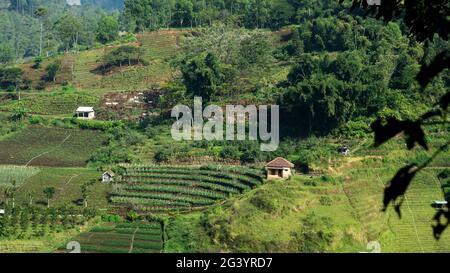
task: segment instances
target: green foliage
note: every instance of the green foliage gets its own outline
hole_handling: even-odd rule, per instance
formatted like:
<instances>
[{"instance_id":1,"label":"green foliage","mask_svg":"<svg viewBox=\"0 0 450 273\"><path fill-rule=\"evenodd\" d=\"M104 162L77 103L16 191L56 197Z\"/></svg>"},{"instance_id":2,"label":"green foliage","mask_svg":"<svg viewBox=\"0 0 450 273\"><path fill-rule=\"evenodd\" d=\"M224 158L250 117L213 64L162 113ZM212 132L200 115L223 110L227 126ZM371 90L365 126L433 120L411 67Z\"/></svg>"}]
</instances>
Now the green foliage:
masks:
<instances>
[{"instance_id":1,"label":"green foliage","mask_svg":"<svg viewBox=\"0 0 450 273\"><path fill-rule=\"evenodd\" d=\"M9 44L4 43L0 43L0 64L7 64L11 62L14 58L14 52L12 48Z\"/></svg>"},{"instance_id":2,"label":"green foliage","mask_svg":"<svg viewBox=\"0 0 450 273\"><path fill-rule=\"evenodd\" d=\"M44 78L47 81L51 81L55 82L56 80L57 75L60 71L61 67L61 62L57 60L57 61L54 62L50 64L46 67L46 74Z\"/></svg>"},{"instance_id":3,"label":"green foliage","mask_svg":"<svg viewBox=\"0 0 450 273\"><path fill-rule=\"evenodd\" d=\"M4 68L0 67L0 89L6 89L10 91L13 91L18 89L21 82L23 78L24 72L21 68L15 67L6 67Z\"/></svg>"},{"instance_id":4,"label":"green foliage","mask_svg":"<svg viewBox=\"0 0 450 273\"><path fill-rule=\"evenodd\" d=\"M55 22L54 26L56 33L58 37L62 42L65 52L77 45L79 37L79 32L81 31L82 25L78 17L74 16L71 12L67 12Z\"/></svg>"},{"instance_id":5,"label":"green foliage","mask_svg":"<svg viewBox=\"0 0 450 273\"><path fill-rule=\"evenodd\" d=\"M97 214L95 211L82 210L75 207L68 206L51 208L44 208L32 206L15 206L13 209L10 205L5 208L6 214L0 218L0 237L7 239L21 239L25 240L41 238L46 235L60 233L60 232L70 230L83 225Z\"/></svg>"},{"instance_id":6,"label":"green foliage","mask_svg":"<svg viewBox=\"0 0 450 273\"><path fill-rule=\"evenodd\" d=\"M111 42L117 39L118 38L119 26L118 19L114 16L102 16L98 24L96 35L97 40L104 44L107 43Z\"/></svg>"},{"instance_id":7,"label":"green foliage","mask_svg":"<svg viewBox=\"0 0 450 273\"><path fill-rule=\"evenodd\" d=\"M186 86L187 92L194 96L199 96L208 101L212 96L216 94L218 86L219 86L223 83L225 78L224 69L215 56L210 53L205 53L188 60L184 60L180 65L180 69L182 74L183 82Z\"/></svg>"},{"instance_id":8,"label":"green foliage","mask_svg":"<svg viewBox=\"0 0 450 273\"><path fill-rule=\"evenodd\" d=\"M138 213L134 211L130 211L127 215L127 219L132 222L133 222L137 221L140 217Z\"/></svg>"},{"instance_id":9,"label":"green foliage","mask_svg":"<svg viewBox=\"0 0 450 273\"><path fill-rule=\"evenodd\" d=\"M327 248L331 246L332 243L333 233L327 230L331 227L328 218L319 218L313 214L308 214L305 218L301 220L302 227L300 231L293 232L291 235L293 239L290 243L294 245L298 252L305 253L321 253L325 252Z\"/></svg>"},{"instance_id":10,"label":"green foliage","mask_svg":"<svg viewBox=\"0 0 450 273\"><path fill-rule=\"evenodd\" d=\"M34 63L32 67L35 69L37 69L41 68L41 65L44 60L45 59L41 56L38 56L33 59Z\"/></svg>"}]
</instances>

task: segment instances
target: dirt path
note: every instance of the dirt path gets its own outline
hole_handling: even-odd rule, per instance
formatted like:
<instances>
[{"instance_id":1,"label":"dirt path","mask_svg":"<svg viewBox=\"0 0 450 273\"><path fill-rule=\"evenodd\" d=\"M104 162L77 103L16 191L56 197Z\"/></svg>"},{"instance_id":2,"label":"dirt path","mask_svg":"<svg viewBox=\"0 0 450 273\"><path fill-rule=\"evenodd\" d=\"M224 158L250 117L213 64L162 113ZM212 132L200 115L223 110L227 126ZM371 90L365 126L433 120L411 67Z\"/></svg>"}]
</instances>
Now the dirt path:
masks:
<instances>
[{"instance_id":1,"label":"dirt path","mask_svg":"<svg viewBox=\"0 0 450 273\"><path fill-rule=\"evenodd\" d=\"M40 155L34 157L29 161L25 164L25 167L28 167L31 162L40 157L49 153L50 153L55 150L59 147L63 145L71 136L71 134L69 134L64 140L53 149L40 154Z\"/></svg>"},{"instance_id":2,"label":"dirt path","mask_svg":"<svg viewBox=\"0 0 450 273\"><path fill-rule=\"evenodd\" d=\"M64 184L67 185L75 178L79 176L79 174L77 174L72 176L71 176L69 180Z\"/></svg>"},{"instance_id":3,"label":"dirt path","mask_svg":"<svg viewBox=\"0 0 450 273\"><path fill-rule=\"evenodd\" d=\"M136 234L139 229L139 227L137 227L133 234L130 247L129 252L130 253L132 253L133 249L133 248L135 237Z\"/></svg>"}]
</instances>

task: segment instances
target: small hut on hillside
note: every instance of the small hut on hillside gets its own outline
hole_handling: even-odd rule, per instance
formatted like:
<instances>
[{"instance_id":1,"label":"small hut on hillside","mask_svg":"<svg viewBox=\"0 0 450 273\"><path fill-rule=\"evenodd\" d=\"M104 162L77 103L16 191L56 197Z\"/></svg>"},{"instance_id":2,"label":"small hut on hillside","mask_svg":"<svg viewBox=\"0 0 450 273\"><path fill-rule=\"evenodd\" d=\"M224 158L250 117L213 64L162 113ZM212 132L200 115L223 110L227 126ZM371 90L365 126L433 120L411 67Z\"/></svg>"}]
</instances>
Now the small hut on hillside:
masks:
<instances>
[{"instance_id":1,"label":"small hut on hillside","mask_svg":"<svg viewBox=\"0 0 450 273\"><path fill-rule=\"evenodd\" d=\"M115 173L111 171L107 171L102 174L102 182L107 183L112 182L115 175Z\"/></svg>"},{"instance_id":2,"label":"small hut on hillside","mask_svg":"<svg viewBox=\"0 0 450 273\"><path fill-rule=\"evenodd\" d=\"M74 115L78 118L83 119L94 119L95 117L95 112L93 108L94 107L78 107L76 110L76 114Z\"/></svg>"},{"instance_id":3,"label":"small hut on hillside","mask_svg":"<svg viewBox=\"0 0 450 273\"><path fill-rule=\"evenodd\" d=\"M295 167L294 164L285 159L281 157L279 157L269 162L265 167L265 168L267 172L267 178L268 180L281 179L286 179L292 176L292 169Z\"/></svg>"}]
</instances>

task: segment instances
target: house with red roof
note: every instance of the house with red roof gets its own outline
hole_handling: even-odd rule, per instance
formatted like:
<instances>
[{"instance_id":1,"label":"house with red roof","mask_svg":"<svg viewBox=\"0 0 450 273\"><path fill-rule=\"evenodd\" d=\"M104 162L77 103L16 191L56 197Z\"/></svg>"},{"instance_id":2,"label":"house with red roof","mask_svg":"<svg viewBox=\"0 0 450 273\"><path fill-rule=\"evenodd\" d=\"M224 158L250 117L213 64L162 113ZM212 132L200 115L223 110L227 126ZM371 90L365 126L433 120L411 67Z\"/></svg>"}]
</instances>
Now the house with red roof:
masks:
<instances>
[{"instance_id":1,"label":"house with red roof","mask_svg":"<svg viewBox=\"0 0 450 273\"><path fill-rule=\"evenodd\" d=\"M279 157L269 162L265 167L265 168L267 172L267 180L283 179L287 179L292 176L293 171L291 170L295 167L294 164L285 159L281 157Z\"/></svg>"}]
</instances>

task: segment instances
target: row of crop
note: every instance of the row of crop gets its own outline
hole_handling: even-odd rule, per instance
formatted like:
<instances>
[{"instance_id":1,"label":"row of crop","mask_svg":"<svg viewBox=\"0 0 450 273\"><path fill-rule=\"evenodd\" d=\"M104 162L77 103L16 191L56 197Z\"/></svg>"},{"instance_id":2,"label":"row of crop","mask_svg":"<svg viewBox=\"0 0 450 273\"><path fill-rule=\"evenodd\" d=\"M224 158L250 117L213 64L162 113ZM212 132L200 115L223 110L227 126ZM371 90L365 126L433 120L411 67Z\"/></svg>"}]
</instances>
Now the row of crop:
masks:
<instances>
[{"instance_id":1,"label":"row of crop","mask_svg":"<svg viewBox=\"0 0 450 273\"><path fill-rule=\"evenodd\" d=\"M176 174L181 175L199 176L203 176L211 178L225 179L241 181L239 182L252 186L258 185L262 183L262 177L257 178L253 178L248 176L237 174L221 172L212 171L204 170L192 170L186 171L182 170L158 169L152 169L150 170L145 170L137 172L138 171L127 171L126 176L141 176L153 174L176 175Z\"/></svg>"},{"instance_id":2,"label":"row of crop","mask_svg":"<svg viewBox=\"0 0 450 273\"><path fill-rule=\"evenodd\" d=\"M162 243L161 242L157 242L139 241L138 239L133 242L133 248L135 247L141 249L149 249L154 250L159 249L159 251L162 247Z\"/></svg>"},{"instance_id":3,"label":"row of crop","mask_svg":"<svg viewBox=\"0 0 450 273\"><path fill-rule=\"evenodd\" d=\"M188 203L194 205L210 205L214 203L214 200L206 198L200 197L193 197L188 195L178 194L155 193L150 193L130 192L118 189L114 194L114 196L127 197L132 197L152 199L156 199L172 201L179 201Z\"/></svg>"},{"instance_id":4,"label":"row of crop","mask_svg":"<svg viewBox=\"0 0 450 273\"><path fill-rule=\"evenodd\" d=\"M112 196L111 198L111 202L117 204L132 204L148 206L165 206L184 207L188 207L191 205L187 202L182 201L166 200L157 199L143 198L137 197L117 196Z\"/></svg>"},{"instance_id":5,"label":"row of crop","mask_svg":"<svg viewBox=\"0 0 450 273\"><path fill-rule=\"evenodd\" d=\"M120 223L116 225L116 228L131 228L148 229L160 229L160 223L156 222L126 222L124 223Z\"/></svg>"},{"instance_id":6,"label":"row of crop","mask_svg":"<svg viewBox=\"0 0 450 273\"><path fill-rule=\"evenodd\" d=\"M200 169L221 172L225 172L223 171L249 176L258 179L263 179L265 175L264 169L260 168L252 168L240 166L231 166L211 165L208 165L200 167Z\"/></svg>"},{"instance_id":7,"label":"row of crop","mask_svg":"<svg viewBox=\"0 0 450 273\"><path fill-rule=\"evenodd\" d=\"M241 193L241 190L235 187L225 186L221 184L209 182L198 182L190 180L175 179L171 180L163 180L155 178L152 178L143 180L138 182L148 185L160 185L177 186L194 187L218 192L222 192L228 194L237 194ZM118 181L117 184L124 184L128 182L131 182L134 180L130 180L126 182L124 181Z\"/></svg>"},{"instance_id":8,"label":"row of crop","mask_svg":"<svg viewBox=\"0 0 450 273\"><path fill-rule=\"evenodd\" d=\"M156 165L149 165L147 166L135 166L128 168L128 171L133 172L159 171L164 172L200 172L212 174L217 174L230 173L240 175L248 176L255 179L262 181L265 176L264 170L259 168L258 169L239 166L226 166L208 165L199 167L193 166L169 166L171 167Z\"/></svg>"},{"instance_id":9,"label":"row of crop","mask_svg":"<svg viewBox=\"0 0 450 273\"><path fill-rule=\"evenodd\" d=\"M235 180L230 179L214 178L208 176L194 175L190 175L184 174L186 175L170 174L154 174L148 173L150 174L141 174L134 176L125 176L123 180L134 182L132 181L139 182L143 182L149 179L160 179L165 180L169 179L185 181L206 182L206 183L221 184L225 186L229 186L243 190L250 189L250 186Z\"/></svg>"},{"instance_id":10,"label":"row of crop","mask_svg":"<svg viewBox=\"0 0 450 273\"><path fill-rule=\"evenodd\" d=\"M229 196L227 194L219 193L218 192L194 188L176 186L158 185L124 185L117 188L116 189L117 192L125 191L130 192L140 192L145 193L150 192L172 193L177 194L185 194L191 196L196 196L203 197L211 199L223 199Z\"/></svg>"},{"instance_id":11,"label":"row of crop","mask_svg":"<svg viewBox=\"0 0 450 273\"><path fill-rule=\"evenodd\" d=\"M152 236L153 239L156 234L157 236L161 234L161 231L159 230L152 230L146 229L148 230L143 230L136 228L116 228L115 232L119 233L120 234L137 234L149 236Z\"/></svg>"},{"instance_id":12,"label":"row of crop","mask_svg":"<svg viewBox=\"0 0 450 273\"><path fill-rule=\"evenodd\" d=\"M262 181L262 176L251 175L247 175L240 173L227 172L225 171L210 170L198 168L176 168L160 167L158 168L149 168L131 169L127 169L127 174L155 173L162 173L185 174L195 174L221 178L232 179L238 177L246 177L256 180L260 182Z\"/></svg>"},{"instance_id":13,"label":"row of crop","mask_svg":"<svg viewBox=\"0 0 450 273\"><path fill-rule=\"evenodd\" d=\"M151 206L135 204L134 203L133 208L134 210L139 211L140 214L151 213L157 213L178 212L188 211L198 207L199 206L169 206L171 205L163 206Z\"/></svg>"},{"instance_id":14,"label":"row of crop","mask_svg":"<svg viewBox=\"0 0 450 273\"><path fill-rule=\"evenodd\" d=\"M81 247L81 252L103 253L112 253L110 254L119 253L127 253L129 252L129 248L127 248L109 247L100 245L82 244Z\"/></svg>"}]
</instances>

